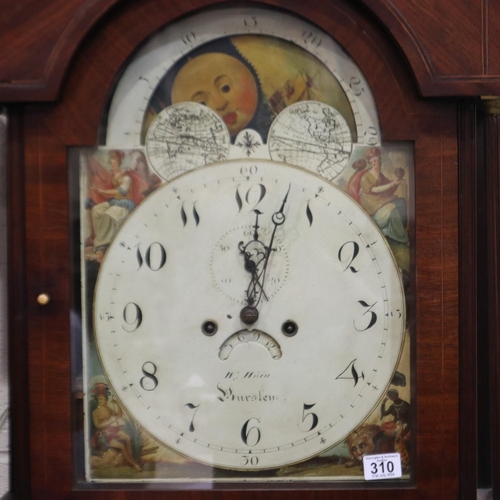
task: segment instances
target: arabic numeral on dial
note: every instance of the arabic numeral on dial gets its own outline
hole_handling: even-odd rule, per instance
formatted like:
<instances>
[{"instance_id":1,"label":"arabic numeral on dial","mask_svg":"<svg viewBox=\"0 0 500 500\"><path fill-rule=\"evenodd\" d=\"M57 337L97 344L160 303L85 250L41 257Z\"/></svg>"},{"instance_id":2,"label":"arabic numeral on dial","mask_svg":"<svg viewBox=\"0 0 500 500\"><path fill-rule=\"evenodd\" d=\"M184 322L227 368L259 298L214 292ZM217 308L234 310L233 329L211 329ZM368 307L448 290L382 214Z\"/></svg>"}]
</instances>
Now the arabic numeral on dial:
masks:
<instances>
[{"instance_id":1,"label":"arabic numeral on dial","mask_svg":"<svg viewBox=\"0 0 500 500\"><path fill-rule=\"evenodd\" d=\"M371 309L378 303L376 302L371 305L361 300L357 302L363 307L368 309L363 313L363 315L361 316L369 315L368 318L369 318L367 326L364 328L358 328L356 325L356 320L353 321L354 328L359 332L362 332L367 330L374 326L377 321L377 314Z\"/></svg>"},{"instance_id":2,"label":"arabic numeral on dial","mask_svg":"<svg viewBox=\"0 0 500 500\"><path fill-rule=\"evenodd\" d=\"M236 190L235 197L238 208L239 213L243 208L251 210L255 208L264 198L266 194L266 187L262 184L254 184L249 188L241 193L240 190L240 186L238 186Z\"/></svg>"},{"instance_id":3,"label":"arabic numeral on dial","mask_svg":"<svg viewBox=\"0 0 500 500\"><path fill-rule=\"evenodd\" d=\"M362 95L365 91L365 90L361 81L359 77L354 77L354 76L350 78L349 82L349 86L354 95L358 97Z\"/></svg>"},{"instance_id":4,"label":"arabic numeral on dial","mask_svg":"<svg viewBox=\"0 0 500 500\"><path fill-rule=\"evenodd\" d=\"M243 426L241 432L241 437L243 442L248 446L252 447L258 444L260 440L261 436L260 429L255 425L251 427L251 421L261 422L256 418L252 418L247 420Z\"/></svg>"},{"instance_id":5,"label":"arabic numeral on dial","mask_svg":"<svg viewBox=\"0 0 500 500\"><path fill-rule=\"evenodd\" d=\"M365 142L369 145L376 145L378 142L378 133L375 127L371 126L367 128L368 129L364 132Z\"/></svg>"},{"instance_id":6,"label":"arabic numeral on dial","mask_svg":"<svg viewBox=\"0 0 500 500\"><path fill-rule=\"evenodd\" d=\"M156 376L157 368L155 364L149 361L148 361L143 364L142 368L142 372L144 376L140 379L140 384L143 389L147 391L153 391L158 385L158 380Z\"/></svg>"},{"instance_id":7,"label":"arabic numeral on dial","mask_svg":"<svg viewBox=\"0 0 500 500\"><path fill-rule=\"evenodd\" d=\"M364 373L359 374L355 367L356 358L349 363L349 364L343 372L336 377L336 380L354 380L354 386L356 386L360 378L364 379Z\"/></svg>"},{"instance_id":8,"label":"arabic numeral on dial","mask_svg":"<svg viewBox=\"0 0 500 500\"><path fill-rule=\"evenodd\" d=\"M308 219L310 227L311 225L312 227L313 220L313 216L312 212L310 208L310 202L308 202L306 206L306 215Z\"/></svg>"},{"instance_id":9,"label":"arabic numeral on dial","mask_svg":"<svg viewBox=\"0 0 500 500\"><path fill-rule=\"evenodd\" d=\"M297 425L302 432L308 432L312 430L318 426L319 420L316 414L312 412L306 412L313 408L316 404L307 405L309 404L303 404L303 409L302 420L301 424ZM300 425L305 423L306 419L311 423L306 429L302 429Z\"/></svg>"},{"instance_id":10,"label":"arabic numeral on dial","mask_svg":"<svg viewBox=\"0 0 500 500\"><path fill-rule=\"evenodd\" d=\"M250 465L254 466L258 465L259 461L258 457L253 455L244 455L242 458L241 465L245 466Z\"/></svg>"},{"instance_id":11,"label":"arabic numeral on dial","mask_svg":"<svg viewBox=\"0 0 500 500\"><path fill-rule=\"evenodd\" d=\"M244 22L244 26L249 27L256 27L258 24L257 17L255 16L248 16L250 17L245 17L243 21Z\"/></svg>"},{"instance_id":12,"label":"arabic numeral on dial","mask_svg":"<svg viewBox=\"0 0 500 500\"><path fill-rule=\"evenodd\" d=\"M344 273L348 268L352 273L356 273L359 271L351 265L357 256L359 252L359 244L353 241L349 241L341 246L338 253L338 257L339 261L343 264L347 264L344 270Z\"/></svg>"},{"instance_id":13,"label":"arabic numeral on dial","mask_svg":"<svg viewBox=\"0 0 500 500\"><path fill-rule=\"evenodd\" d=\"M137 246L137 259L139 266L138 270L141 268L144 262L145 262L148 268L153 271L158 271L165 265L167 258L166 250L160 243L154 242L149 246L147 250L144 259L139 246Z\"/></svg>"},{"instance_id":14,"label":"arabic numeral on dial","mask_svg":"<svg viewBox=\"0 0 500 500\"><path fill-rule=\"evenodd\" d=\"M251 176L258 174L258 168L256 165L252 165L248 167L246 166L242 166L240 169L240 171L241 175L246 176L252 175Z\"/></svg>"},{"instance_id":15,"label":"arabic numeral on dial","mask_svg":"<svg viewBox=\"0 0 500 500\"><path fill-rule=\"evenodd\" d=\"M318 47L321 45L322 41L321 37L320 37L316 35L310 31L303 31L302 36L304 44L309 45L316 47Z\"/></svg>"},{"instance_id":16,"label":"arabic numeral on dial","mask_svg":"<svg viewBox=\"0 0 500 500\"><path fill-rule=\"evenodd\" d=\"M139 328L142 323L143 317L141 308L136 304L132 302L126 304L123 311L123 318L126 325L122 325L122 327L126 332L131 333L135 331Z\"/></svg>"},{"instance_id":17,"label":"arabic numeral on dial","mask_svg":"<svg viewBox=\"0 0 500 500\"><path fill-rule=\"evenodd\" d=\"M390 315L394 318L401 319L402 317L402 313L401 309L396 309L395 311L391 311Z\"/></svg>"},{"instance_id":18,"label":"arabic numeral on dial","mask_svg":"<svg viewBox=\"0 0 500 500\"><path fill-rule=\"evenodd\" d=\"M191 403L189 403L184 406L188 407L190 410L194 410L193 413L189 427L189 432L194 432L195 430L194 423L194 419L196 415L197 410L199 407L199 405L195 405Z\"/></svg>"},{"instance_id":19,"label":"arabic numeral on dial","mask_svg":"<svg viewBox=\"0 0 500 500\"><path fill-rule=\"evenodd\" d=\"M188 220L188 213L185 208L183 203L181 207L180 215L184 228L187 224ZM200 216L196 208L196 203L193 203L192 212L193 219L196 227L197 226L198 226L200 222Z\"/></svg>"},{"instance_id":20,"label":"arabic numeral on dial","mask_svg":"<svg viewBox=\"0 0 500 500\"><path fill-rule=\"evenodd\" d=\"M194 32L188 32L188 33L184 35L181 39L184 44L187 45L191 44L196 40L196 36Z\"/></svg>"}]
</instances>

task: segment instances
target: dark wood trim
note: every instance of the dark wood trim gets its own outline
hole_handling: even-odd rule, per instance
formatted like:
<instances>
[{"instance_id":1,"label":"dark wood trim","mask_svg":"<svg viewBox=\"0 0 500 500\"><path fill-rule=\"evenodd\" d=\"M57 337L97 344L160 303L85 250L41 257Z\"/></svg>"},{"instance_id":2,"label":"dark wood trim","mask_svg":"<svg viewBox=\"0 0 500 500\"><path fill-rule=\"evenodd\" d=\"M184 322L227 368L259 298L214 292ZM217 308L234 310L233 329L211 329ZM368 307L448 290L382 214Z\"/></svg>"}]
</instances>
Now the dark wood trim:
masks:
<instances>
[{"instance_id":1,"label":"dark wood trim","mask_svg":"<svg viewBox=\"0 0 500 500\"><path fill-rule=\"evenodd\" d=\"M500 114L487 115L486 122L486 135L485 142L487 182L487 223L488 245L488 257L487 261L489 273L488 287L489 305L489 326L488 331L489 347L490 392L491 398L490 404L491 418L491 434L490 438L491 450L493 499L500 495L500 185L500 150L499 146L500 134ZM482 406L479 400L478 409Z\"/></svg>"},{"instance_id":2,"label":"dark wood trim","mask_svg":"<svg viewBox=\"0 0 500 500\"><path fill-rule=\"evenodd\" d=\"M4 60L0 64L0 73L5 76L0 80L0 102L52 102L56 100L71 62L87 36L116 5L118 15L130 3L123 0L69 0L64 4L59 0L46 0L33 9L33 0L21 0L13 9L12 0L0 0L0 5L5 14L0 37L4 53L0 52ZM408 61L419 87L421 94L425 96L451 96L500 94L500 75L489 72L488 59L493 51L488 49L496 44L490 25L495 26L498 22L494 12L490 14L487 0L469 0L471 5L482 9L482 16L468 18L471 28L478 31L482 39L479 47L471 47L467 53L454 55L461 60L463 71L447 72L443 69L442 59L448 56L451 40L460 38L465 0L460 1L461 11L454 14L452 1L444 9L450 17L456 16L455 29L449 33L444 44L439 44L442 34L435 31L439 24L439 14L434 14L431 9L423 9L413 0L414 8L402 8L403 0L357 0L358 6L363 5L372 11L385 31L389 31ZM475 67L474 60L482 60L482 64ZM461 45L467 47L462 35ZM422 31L427 35L422 41ZM432 46L433 39L437 42ZM321 4L317 1L311 4Z\"/></svg>"},{"instance_id":3,"label":"dark wood trim","mask_svg":"<svg viewBox=\"0 0 500 500\"><path fill-rule=\"evenodd\" d=\"M477 389L476 384L477 362L477 346L476 342L477 330L477 236L477 186L478 164L477 160L478 142L477 117L477 102L470 100L459 103L458 126L458 169L460 193L459 216L460 238L459 242L460 280L460 392L460 499L475 499L477 486Z\"/></svg>"},{"instance_id":4,"label":"dark wood trim","mask_svg":"<svg viewBox=\"0 0 500 500\"><path fill-rule=\"evenodd\" d=\"M67 148L43 124L44 109L38 106L25 109L24 118L25 180L24 184L26 221L26 261L25 273L27 298L25 311L29 342L28 359L29 366L30 416L30 453L23 459L30 462L30 491L33 498L56 500L62 498L61 491L70 491L72 487L72 450L71 385L70 312L69 289L71 280L68 233L68 201ZM36 299L39 293L46 293L52 298L46 306L38 305Z\"/></svg>"},{"instance_id":5,"label":"dark wood trim","mask_svg":"<svg viewBox=\"0 0 500 500\"><path fill-rule=\"evenodd\" d=\"M25 280L26 266L25 235L24 162L23 123L21 110L12 106L8 111L8 151L7 174L8 238L8 309L9 318L8 325L9 331L17 334L9 336L10 411L11 449L11 490L15 498L29 499L29 488L30 466L28 458L30 451L29 431L28 356L26 305L26 284Z\"/></svg>"},{"instance_id":6,"label":"dark wood trim","mask_svg":"<svg viewBox=\"0 0 500 500\"><path fill-rule=\"evenodd\" d=\"M26 0L23 7L2 7L12 30L10 35L12 44L5 43L5 51L10 45L17 57L29 64L30 58L37 57L39 43L45 44L44 38L48 37L46 18L50 18L50 24L58 24L59 32L53 43L52 48L46 56L42 73L28 72L29 77L21 80L0 81L0 101L7 102L30 102L55 101L63 84L67 70L81 43L90 30L103 18L110 8L121 0L79 0L73 2L70 15L63 11L67 9L54 9L55 5L46 4L47 11L44 17L39 13L32 14L33 9ZM17 45L20 35L17 31L21 22L19 18L24 16L30 20L26 24L32 28L33 37L42 36L42 41L34 39L30 40L31 44L23 50L22 44L24 40Z\"/></svg>"}]
</instances>

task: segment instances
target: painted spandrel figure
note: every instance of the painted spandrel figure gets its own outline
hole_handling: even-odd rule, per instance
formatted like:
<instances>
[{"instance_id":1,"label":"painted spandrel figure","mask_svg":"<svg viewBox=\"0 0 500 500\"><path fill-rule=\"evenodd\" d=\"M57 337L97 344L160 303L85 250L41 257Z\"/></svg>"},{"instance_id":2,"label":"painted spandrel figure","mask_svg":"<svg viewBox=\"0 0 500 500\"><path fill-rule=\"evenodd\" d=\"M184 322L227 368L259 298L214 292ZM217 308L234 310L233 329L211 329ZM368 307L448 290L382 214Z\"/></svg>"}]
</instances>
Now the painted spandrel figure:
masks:
<instances>
[{"instance_id":1,"label":"painted spandrel figure","mask_svg":"<svg viewBox=\"0 0 500 500\"><path fill-rule=\"evenodd\" d=\"M92 437L91 443L94 448L111 448L121 453L126 462L132 466L137 471L142 471L141 467L136 461L132 449L132 444L130 435L125 430L126 424L121 407L118 404L114 399L109 400L110 392L107 384L99 383L94 385L92 392L98 406L92 412L92 422L96 430Z\"/></svg>"}]
</instances>

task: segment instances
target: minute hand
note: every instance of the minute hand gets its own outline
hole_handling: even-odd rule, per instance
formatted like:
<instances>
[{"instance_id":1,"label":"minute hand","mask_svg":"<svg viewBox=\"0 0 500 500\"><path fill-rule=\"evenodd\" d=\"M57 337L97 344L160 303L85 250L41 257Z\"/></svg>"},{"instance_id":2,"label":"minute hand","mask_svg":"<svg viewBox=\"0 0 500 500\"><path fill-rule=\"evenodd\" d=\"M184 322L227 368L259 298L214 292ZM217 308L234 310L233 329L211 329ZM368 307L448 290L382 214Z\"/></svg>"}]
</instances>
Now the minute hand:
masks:
<instances>
[{"instance_id":1,"label":"minute hand","mask_svg":"<svg viewBox=\"0 0 500 500\"><path fill-rule=\"evenodd\" d=\"M291 188L290 184L288 190L282 202L281 208L276 212L272 215L272 221L274 226L272 234L265 258L263 269L261 275L262 276L261 287L262 293L264 293L265 277L270 255L273 249L272 247L276 232L277 228L285 222L285 216L283 212Z\"/></svg>"}]
</instances>

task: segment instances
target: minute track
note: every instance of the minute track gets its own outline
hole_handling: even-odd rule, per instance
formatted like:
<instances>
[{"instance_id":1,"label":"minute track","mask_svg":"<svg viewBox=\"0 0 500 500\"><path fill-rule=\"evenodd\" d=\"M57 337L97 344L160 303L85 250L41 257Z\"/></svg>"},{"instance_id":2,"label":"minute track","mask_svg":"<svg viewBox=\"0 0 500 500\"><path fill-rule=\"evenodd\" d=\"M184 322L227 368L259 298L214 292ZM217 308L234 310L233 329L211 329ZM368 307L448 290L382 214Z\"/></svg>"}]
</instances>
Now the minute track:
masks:
<instances>
[{"instance_id":1,"label":"minute track","mask_svg":"<svg viewBox=\"0 0 500 500\"><path fill-rule=\"evenodd\" d=\"M386 244L368 245L368 241L384 241L374 223L343 192L310 173L290 166L262 161L251 161L259 170L255 177L233 175L247 162L231 161L189 172L156 191L131 214L115 240L129 246L139 236L142 255L155 241L158 252L151 268L144 265L138 269L136 253L113 243L105 256L96 291L96 339L104 370L113 387L134 386L134 391L116 391L121 404L148 433L162 443L191 458L223 468L250 470L270 469L308 459L338 443L376 406L392 377L401 352L404 317L388 317L389 309L404 311L404 300L398 272ZM241 282L241 299L249 278L240 255L222 249L234 245L240 231L248 231L248 241L253 240L256 224L259 239L264 238L264 213L268 220L282 208L287 223L268 228L267 241L271 242L271 232L280 228L279 243L286 251L286 259L280 260L277 252L268 253L268 279L286 278L260 305L260 317L253 328L268 335L260 345L249 330L240 343L229 339L245 330L237 314L241 306L219 290L214 281L222 273L236 283ZM259 206L258 225L251 211L239 212L233 202L236 185L248 190L255 182L264 184L266 193ZM142 310L142 322L133 332L120 331L124 305L135 304ZM354 261L359 272L351 273L337 257L341 245L354 240L360 249ZM204 223L183 226L178 207L191 205L194 201ZM364 309L358 305L359 299L370 305L380 319L366 332L355 332L351 323L358 318L358 330L371 323L369 315L360 320ZM145 376L139 368L150 362L159 384L147 392L138 382ZM312 424L311 416L304 426L303 404L313 405L321 434L299 430ZM100 320L101 305L113 292L115 305L108 312L115 318L109 322ZM288 338L281 332L282 324L290 319L300 325L298 334ZM216 321L219 328L214 336L203 335L199 327L208 319ZM355 384L350 374L336 380L354 357L359 377ZM244 466L233 457L250 453L262 458ZM270 357L267 342L275 341L283 354L277 360ZM269 374L261 378L226 377L228 372ZM314 225L310 226L304 207L313 198ZM217 354L225 342L231 345L231 355L222 361ZM190 431L192 412L182 410L188 403L197 408L194 430ZM161 269L158 265L160 244L168 257ZM218 270L214 273L214 249L218 249ZM243 446L246 439L254 447ZM211 449L209 457L202 450ZM313 363L315 370L305 369ZM286 269L275 274L286 263ZM121 358L119 370L116 359Z\"/></svg>"}]
</instances>

